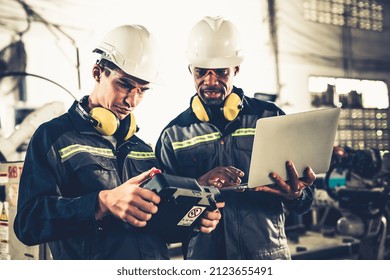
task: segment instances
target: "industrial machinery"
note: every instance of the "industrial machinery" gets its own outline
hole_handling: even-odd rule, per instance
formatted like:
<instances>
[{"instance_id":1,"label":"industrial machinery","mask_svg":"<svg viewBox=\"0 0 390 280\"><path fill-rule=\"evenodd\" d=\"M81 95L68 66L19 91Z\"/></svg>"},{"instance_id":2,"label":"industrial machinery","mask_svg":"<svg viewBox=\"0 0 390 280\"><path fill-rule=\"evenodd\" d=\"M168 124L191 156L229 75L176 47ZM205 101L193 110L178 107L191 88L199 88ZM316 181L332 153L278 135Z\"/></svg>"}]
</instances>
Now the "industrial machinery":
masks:
<instances>
[{"instance_id":1,"label":"industrial machinery","mask_svg":"<svg viewBox=\"0 0 390 280\"><path fill-rule=\"evenodd\" d=\"M289 239L289 244L293 259L363 259L367 260L378 259L390 259L390 232L388 224L390 216L390 159L388 153L381 152L377 149L373 148L362 150L356 150L349 147L334 146L333 152L329 170L324 174L318 174L315 183L316 187L311 211L302 216L287 215L286 232Z\"/></svg>"},{"instance_id":2,"label":"industrial machinery","mask_svg":"<svg viewBox=\"0 0 390 280\"><path fill-rule=\"evenodd\" d=\"M22 144L27 142L38 127L42 123L60 115L65 111L63 103L58 101L47 103L29 112L22 118L11 135L5 138L0 136L0 162L9 161L16 161L21 159L17 156L20 152L18 149ZM42 76L21 71L11 71L9 72L0 73L0 82L4 82L8 78L16 79L19 77L24 77L29 76L47 81L57 86L65 91L75 99L71 92L59 84L47 78Z\"/></svg>"},{"instance_id":3,"label":"industrial machinery","mask_svg":"<svg viewBox=\"0 0 390 280\"><path fill-rule=\"evenodd\" d=\"M10 136L6 138L0 138L0 162L7 161L11 161L18 160L18 148L24 143L29 140L32 135L39 125L46 121L58 116L64 112L64 105L60 102L51 102L44 105L27 115L26 117Z\"/></svg>"},{"instance_id":4,"label":"industrial machinery","mask_svg":"<svg viewBox=\"0 0 390 280\"><path fill-rule=\"evenodd\" d=\"M387 259L389 256L389 230L388 223L390 216L389 206L390 196L390 159L388 153L381 155L378 149L372 148L364 150L354 150L348 147L334 147L330 169L326 174L324 182L326 191L330 198L333 200L341 215L336 224L337 233L344 236L350 236L360 240L359 250L357 258L362 259Z\"/></svg>"}]
</instances>

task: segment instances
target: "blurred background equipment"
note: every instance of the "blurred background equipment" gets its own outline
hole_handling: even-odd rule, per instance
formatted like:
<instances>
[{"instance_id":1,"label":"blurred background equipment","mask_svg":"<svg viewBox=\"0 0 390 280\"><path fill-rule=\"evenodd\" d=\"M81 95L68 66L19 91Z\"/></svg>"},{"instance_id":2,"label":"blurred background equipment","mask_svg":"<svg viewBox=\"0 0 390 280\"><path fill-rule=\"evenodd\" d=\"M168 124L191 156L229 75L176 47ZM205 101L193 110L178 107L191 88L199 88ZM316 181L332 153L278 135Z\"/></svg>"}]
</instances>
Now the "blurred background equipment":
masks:
<instances>
[{"instance_id":1,"label":"blurred background equipment","mask_svg":"<svg viewBox=\"0 0 390 280\"><path fill-rule=\"evenodd\" d=\"M13 115L14 119L13 122L15 125L13 132L7 137L0 135L0 162L7 161L13 161L22 160L27 147L28 141L40 124L60 115L65 112L64 104L59 101L51 101L37 108L30 108L23 106L19 108L15 106L13 109ZM77 99L71 92L61 85L54 81L42 76L21 71L9 71L4 73L0 73L0 83L10 77L12 78L10 81L17 83L25 82L25 77L29 76L43 80L53 84L69 95L75 100ZM4 121L10 121L10 117L7 115ZM4 118L0 116L0 129L3 119ZM19 77L23 77L23 80L20 80ZM22 91L19 87L18 92Z\"/></svg>"},{"instance_id":2,"label":"blurred background equipment","mask_svg":"<svg viewBox=\"0 0 390 280\"><path fill-rule=\"evenodd\" d=\"M0 75L4 73L11 72L24 72L26 69L27 59L27 55L25 50L23 40L22 42L21 38L12 42L0 51ZM3 78L0 82L0 98L9 94L19 89L19 100L25 100L26 98L24 94L25 92L24 84L25 82L23 76L10 76Z\"/></svg>"},{"instance_id":3,"label":"blurred background equipment","mask_svg":"<svg viewBox=\"0 0 390 280\"><path fill-rule=\"evenodd\" d=\"M0 162L7 161L11 161L18 160L19 154L22 151L17 149L24 143L28 141L40 124L46 121L58 116L64 112L64 105L60 102L52 102L47 104L46 104L35 110L26 116L20 124L16 128L14 132L9 137L5 138L0 138Z\"/></svg>"},{"instance_id":4,"label":"blurred background equipment","mask_svg":"<svg viewBox=\"0 0 390 280\"><path fill-rule=\"evenodd\" d=\"M325 174L319 174L316 180L316 190L312 210L304 216L304 221L295 222L295 227L286 227L294 259L363 259L367 260L378 259L390 259L390 232L388 224L390 216L390 162L389 153L381 154L379 150L374 148L363 150L355 150L349 147L334 146L330 170Z\"/></svg>"},{"instance_id":5,"label":"blurred background equipment","mask_svg":"<svg viewBox=\"0 0 390 280\"><path fill-rule=\"evenodd\" d=\"M0 40L6 44L0 46L0 151L0 161L22 160L29 139L37 127L42 123L63 113L64 105L60 98L52 98L59 88L61 93L65 90L73 99L77 99L69 90L46 76L27 72L28 61L31 61L32 57L28 56L30 45L24 43L30 38L30 33L37 24L45 27L46 31L56 43L63 38L74 47L74 59L77 72L78 87L80 88L79 61L79 52L74 39L64 31L62 27L47 20L41 14L40 3L36 2L13 0L0 0ZM32 77L51 82L39 87L33 92L29 89L29 84L34 84L26 77ZM39 45L40 51L44 53L47 42L41 40ZM42 100L36 105L31 105L33 101ZM50 84L58 86L54 89L50 88Z\"/></svg>"},{"instance_id":6,"label":"blurred background equipment","mask_svg":"<svg viewBox=\"0 0 390 280\"><path fill-rule=\"evenodd\" d=\"M338 203L338 209L342 216L337 220L336 227L338 234L354 237L360 240L359 252L357 257L360 259L382 259L389 258L389 229L388 225L390 208L390 162L389 153L381 155L379 150L374 148L363 150L354 150L348 147L335 146L334 149L331 166L325 177L325 188L330 197ZM344 185L332 183L333 176L337 178L336 182L340 182L340 176L345 176Z\"/></svg>"}]
</instances>

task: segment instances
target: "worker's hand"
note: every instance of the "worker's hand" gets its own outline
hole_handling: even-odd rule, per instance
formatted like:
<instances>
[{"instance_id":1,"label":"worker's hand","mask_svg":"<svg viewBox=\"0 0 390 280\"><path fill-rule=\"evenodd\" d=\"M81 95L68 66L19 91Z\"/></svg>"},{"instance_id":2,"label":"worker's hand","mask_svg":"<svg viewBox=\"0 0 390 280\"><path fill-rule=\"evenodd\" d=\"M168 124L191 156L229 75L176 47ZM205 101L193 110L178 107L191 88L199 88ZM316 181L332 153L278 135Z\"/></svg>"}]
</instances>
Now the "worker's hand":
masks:
<instances>
[{"instance_id":1,"label":"worker's hand","mask_svg":"<svg viewBox=\"0 0 390 280\"><path fill-rule=\"evenodd\" d=\"M213 211L205 211L200 219L199 231L205 233L209 233L215 229L219 222L221 218L221 214L219 210L219 209L224 207L226 203L222 202L217 203L217 205L218 210Z\"/></svg>"},{"instance_id":2,"label":"worker's hand","mask_svg":"<svg viewBox=\"0 0 390 280\"><path fill-rule=\"evenodd\" d=\"M95 218L100 219L110 213L125 222L137 227L146 227L147 221L151 219L152 215L156 213L158 209L156 205L160 202L160 197L152 191L147 189L141 188L139 186L143 181L149 178L149 174L156 169L153 168L137 176L130 179L116 188L109 190L104 190L99 193L99 210L95 213Z\"/></svg>"},{"instance_id":3,"label":"worker's hand","mask_svg":"<svg viewBox=\"0 0 390 280\"><path fill-rule=\"evenodd\" d=\"M312 169L308 166L305 170L303 179L298 179L298 174L293 163L287 160L286 165L288 177L288 181L283 181L279 175L273 172L270 173L270 176L274 183L273 185L261 186L254 188L255 191L262 191L272 193L281 196L287 199L292 200L300 197L303 191L306 187L311 186L316 178L316 176Z\"/></svg>"},{"instance_id":4,"label":"worker's hand","mask_svg":"<svg viewBox=\"0 0 390 280\"><path fill-rule=\"evenodd\" d=\"M241 178L239 178L244 176L244 172L232 166L220 166L211 170L202 176L197 180L200 185L207 186L213 186L219 188L227 187L237 185L241 183Z\"/></svg>"}]
</instances>

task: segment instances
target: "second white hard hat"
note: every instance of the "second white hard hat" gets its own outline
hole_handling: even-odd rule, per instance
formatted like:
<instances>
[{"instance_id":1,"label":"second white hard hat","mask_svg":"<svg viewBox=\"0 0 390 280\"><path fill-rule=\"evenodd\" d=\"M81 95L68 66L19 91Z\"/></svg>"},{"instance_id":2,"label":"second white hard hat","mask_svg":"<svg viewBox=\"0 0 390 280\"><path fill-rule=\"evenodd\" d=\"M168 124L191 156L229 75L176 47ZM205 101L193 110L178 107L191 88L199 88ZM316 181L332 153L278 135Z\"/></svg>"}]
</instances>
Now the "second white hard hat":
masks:
<instances>
[{"instance_id":1,"label":"second white hard hat","mask_svg":"<svg viewBox=\"0 0 390 280\"><path fill-rule=\"evenodd\" d=\"M225 68L237 66L241 64L244 58L243 51L241 45L240 35L235 25L231 21L227 20L220 16L214 17L207 16L194 25L190 32L186 51L187 57L191 65L202 68Z\"/></svg>"},{"instance_id":2,"label":"second white hard hat","mask_svg":"<svg viewBox=\"0 0 390 280\"><path fill-rule=\"evenodd\" d=\"M153 83L159 83L159 73L158 69L159 65L159 61L157 57L157 46L154 38L150 32L142 25L122 25L108 32L94 51L101 54L101 59L105 59L113 63L126 73L137 78Z\"/></svg>"}]
</instances>

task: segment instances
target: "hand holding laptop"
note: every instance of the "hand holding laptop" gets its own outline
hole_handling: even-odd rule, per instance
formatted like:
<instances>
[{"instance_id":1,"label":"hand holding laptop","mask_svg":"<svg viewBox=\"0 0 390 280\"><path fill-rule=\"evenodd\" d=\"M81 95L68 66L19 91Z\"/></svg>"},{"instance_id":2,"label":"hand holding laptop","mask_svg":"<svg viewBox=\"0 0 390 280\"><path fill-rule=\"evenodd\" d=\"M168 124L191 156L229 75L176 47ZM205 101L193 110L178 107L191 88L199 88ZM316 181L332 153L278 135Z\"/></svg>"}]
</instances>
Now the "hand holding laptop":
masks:
<instances>
[{"instance_id":1,"label":"hand holding laptop","mask_svg":"<svg viewBox=\"0 0 390 280\"><path fill-rule=\"evenodd\" d=\"M257 191L262 191L272 193L276 195L279 195L289 200L295 199L301 196L303 189L312 185L316 179L316 175L310 167L307 167L304 172L304 177L300 179L296 169L294 165L291 161L286 161L286 167L288 175L288 180L284 181L277 173L273 172L270 173L270 178L276 183L272 185L259 186L252 189L252 190Z\"/></svg>"}]
</instances>

